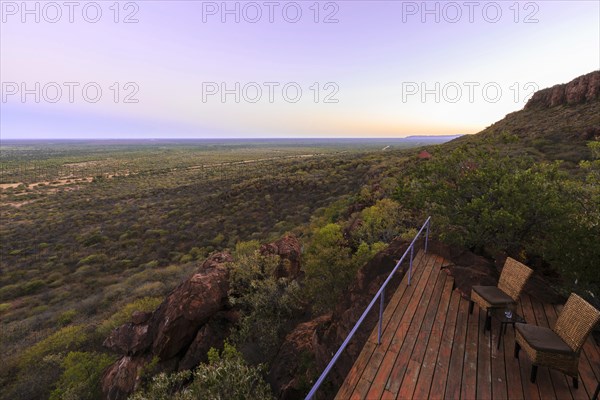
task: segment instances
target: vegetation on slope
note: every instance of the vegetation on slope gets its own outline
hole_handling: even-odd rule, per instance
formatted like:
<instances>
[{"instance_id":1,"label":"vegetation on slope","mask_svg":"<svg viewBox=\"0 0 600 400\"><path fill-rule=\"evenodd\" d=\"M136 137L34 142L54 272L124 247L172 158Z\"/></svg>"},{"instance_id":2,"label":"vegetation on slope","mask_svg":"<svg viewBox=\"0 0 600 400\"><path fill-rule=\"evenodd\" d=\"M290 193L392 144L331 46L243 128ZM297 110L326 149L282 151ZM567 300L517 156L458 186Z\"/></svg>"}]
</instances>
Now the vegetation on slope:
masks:
<instances>
[{"instance_id":1,"label":"vegetation on slope","mask_svg":"<svg viewBox=\"0 0 600 400\"><path fill-rule=\"evenodd\" d=\"M1 244L0 307L2 331L0 341L3 363L0 369L0 384L4 389L0 397L15 399L48 397L59 381L62 369L69 370L68 352L85 352L89 358L106 351L100 346L108 331L124 321L134 310L150 310L212 251L235 247L238 242L253 240L269 241L292 229L303 235L302 227L314 213L341 198L358 191L363 184L378 177L383 171L396 172L404 154L378 150L371 153L352 152L311 157L280 159L232 168L225 174L205 169L159 170L110 178L97 176L92 182L73 181L57 187L6 189L1 193L3 202L0 206L3 222L0 226ZM242 296L239 300L248 312L247 326L257 325L252 320L261 320L260 308L251 306L280 288L264 283L264 291ZM33 358L26 354L57 332L77 326L77 335L66 335L64 346L50 347ZM161 158L154 161L161 166Z\"/></svg>"}]
</instances>

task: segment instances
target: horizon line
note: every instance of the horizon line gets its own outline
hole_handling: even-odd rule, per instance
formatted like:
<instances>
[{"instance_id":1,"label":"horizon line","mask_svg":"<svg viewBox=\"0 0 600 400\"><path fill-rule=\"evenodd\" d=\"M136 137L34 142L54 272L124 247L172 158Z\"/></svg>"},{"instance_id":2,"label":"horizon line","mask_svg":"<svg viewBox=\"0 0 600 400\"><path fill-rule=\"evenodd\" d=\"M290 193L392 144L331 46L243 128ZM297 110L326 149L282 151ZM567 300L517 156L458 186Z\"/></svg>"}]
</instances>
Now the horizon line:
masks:
<instances>
[{"instance_id":1,"label":"horizon line","mask_svg":"<svg viewBox=\"0 0 600 400\"><path fill-rule=\"evenodd\" d=\"M143 137L115 138L110 137L104 138L74 137L60 137L18 138L0 138L0 141L28 141L51 140L79 140L96 141L111 140L115 141L138 140L317 140L344 139L342 140L361 139L369 140L373 139L384 140L405 139L415 137L420 137L437 138L463 136L472 134L464 134L445 134L441 135L433 134L417 134L405 136L398 136L390 137L384 136L370 137L342 136L344 137L332 136L306 137L177 137L173 138L165 137Z\"/></svg>"}]
</instances>

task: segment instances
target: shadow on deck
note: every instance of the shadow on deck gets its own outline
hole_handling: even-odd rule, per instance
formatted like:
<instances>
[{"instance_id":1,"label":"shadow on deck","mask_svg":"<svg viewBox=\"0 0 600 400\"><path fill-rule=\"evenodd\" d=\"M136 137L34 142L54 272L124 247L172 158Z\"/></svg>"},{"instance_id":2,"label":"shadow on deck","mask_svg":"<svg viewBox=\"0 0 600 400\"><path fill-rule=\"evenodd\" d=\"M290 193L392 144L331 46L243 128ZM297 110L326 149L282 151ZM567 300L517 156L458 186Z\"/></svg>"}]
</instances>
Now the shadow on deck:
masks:
<instances>
[{"instance_id":1,"label":"shadow on deck","mask_svg":"<svg viewBox=\"0 0 600 400\"><path fill-rule=\"evenodd\" d=\"M529 383L531 364L523 352L518 359L514 359L514 330L509 326L498 350L499 322L492 320L492 330L484 333L483 328L485 313L476 306L472 315L468 313L469 302L453 289L454 278L446 273L444 267L450 263L441 257L420 251L415 259L411 286L407 285L405 276L384 312L381 344L377 346L377 326L373 331L337 394L336 399L515 399L590 399L600 379L600 350L590 336L583 349L579 363L580 383L579 389L574 389L569 378L559 372L540 367L536 384ZM553 326L561 306L541 303L523 293L518 310L527 322L545 326Z\"/></svg>"}]
</instances>

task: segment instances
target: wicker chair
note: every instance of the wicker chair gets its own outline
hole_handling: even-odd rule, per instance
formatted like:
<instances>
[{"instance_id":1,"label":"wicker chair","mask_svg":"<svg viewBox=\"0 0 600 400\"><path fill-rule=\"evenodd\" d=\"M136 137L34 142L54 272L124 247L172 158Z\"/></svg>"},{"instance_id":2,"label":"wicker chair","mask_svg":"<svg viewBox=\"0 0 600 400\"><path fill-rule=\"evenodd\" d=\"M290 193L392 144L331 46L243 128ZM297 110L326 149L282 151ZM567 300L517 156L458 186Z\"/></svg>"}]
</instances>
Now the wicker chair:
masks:
<instances>
[{"instance_id":1,"label":"wicker chair","mask_svg":"<svg viewBox=\"0 0 600 400\"><path fill-rule=\"evenodd\" d=\"M572 378L574 388L578 388L578 362L581 349L589 334L600 319L600 311L575 294L571 294L559 316L553 329L526 324L516 324L515 329L515 349L514 354L517 359L522 347L532 362L531 383L535 382L538 366L545 366L559 370Z\"/></svg>"},{"instance_id":2,"label":"wicker chair","mask_svg":"<svg viewBox=\"0 0 600 400\"><path fill-rule=\"evenodd\" d=\"M490 328L491 320L489 310L493 308L514 307L526 282L533 272L530 268L508 256L504 266L497 286L472 286L469 313L473 312L474 303L478 304L480 308L486 311L486 322L484 327L484 331Z\"/></svg>"}]
</instances>

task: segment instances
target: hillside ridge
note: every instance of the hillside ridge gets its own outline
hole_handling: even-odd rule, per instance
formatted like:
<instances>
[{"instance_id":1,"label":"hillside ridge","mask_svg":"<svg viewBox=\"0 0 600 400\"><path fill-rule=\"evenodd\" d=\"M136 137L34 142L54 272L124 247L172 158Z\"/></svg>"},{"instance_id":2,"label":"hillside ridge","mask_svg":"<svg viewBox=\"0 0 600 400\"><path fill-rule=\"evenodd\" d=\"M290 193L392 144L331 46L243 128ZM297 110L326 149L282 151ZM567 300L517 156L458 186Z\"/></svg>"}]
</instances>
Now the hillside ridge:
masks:
<instances>
[{"instance_id":1,"label":"hillside ridge","mask_svg":"<svg viewBox=\"0 0 600 400\"><path fill-rule=\"evenodd\" d=\"M590 102L600 99L600 70L580 76L565 84L558 84L551 87L540 90L534 93L530 100L525 105L525 110L540 108L549 108L564 105L572 105Z\"/></svg>"},{"instance_id":2,"label":"hillside ridge","mask_svg":"<svg viewBox=\"0 0 600 400\"><path fill-rule=\"evenodd\" d=\"M451 148L457 145L468 144L478 146L485 142L504 152L517 156L526 156L538 161L564 161L567 168L573 168L582 160L589 160L591 156L587 143L593 140L600 140L600 71L595 71L576 78L567 83L553 86L534 93L523 109L508 114L502 119L494 123L476 134L463 136L447 143L447 147Z\"/></svg>"}]
</instances>

